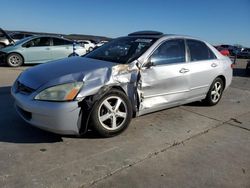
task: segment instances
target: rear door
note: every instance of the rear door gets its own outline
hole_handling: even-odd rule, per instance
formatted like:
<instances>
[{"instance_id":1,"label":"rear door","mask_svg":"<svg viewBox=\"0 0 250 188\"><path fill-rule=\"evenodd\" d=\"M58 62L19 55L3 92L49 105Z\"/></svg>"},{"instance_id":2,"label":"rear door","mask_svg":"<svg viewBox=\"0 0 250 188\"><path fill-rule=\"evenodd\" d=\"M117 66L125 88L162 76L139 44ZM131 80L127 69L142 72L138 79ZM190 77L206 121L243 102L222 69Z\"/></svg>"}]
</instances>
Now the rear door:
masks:
<instances>
[{"instance_id":1,"label":"rear door","mask_svg":"<svg viewBox=\"0 0 250 188\"><path fill-rule=\"evenodd\" d=\"M64 39L58 38L52 38L52 40L53 44L52 42L53 47L51 49L52 54L52 58L53 60L65 58L69 56L69 55L73 53L73 43L70 41Z\"/></svg>"},{"instance_id":2,"label":"rear door","mask_svg":"<svg viewBox=\"0 0 250 188\"><path fill-rule=\"evenodd\" d=\"M149 67L143 67L141 74L141 83L142 101L140 106L141 114L150 112L168 107L173 106L180 104L184 102L188 96L189 88L189 68L186 62L186 57L185 44L183 39L172 39L164 42L155 50L149 59L149 63L154 64Z\"/></svg>"},{"instance_id":3,"label":"rear door","mask_svg":"<svg viewBox=\"0 0 250 188\"><path fill-rule=\"evenodd\" d=\"M204 98L211 84L216 77L219 73L221 66L220 68L221 65L212 51L204 42L196 40L187 39L186 42L188 49L189 55L188 62L190 69L190 93L189 100Z\"/></svg>"}]
</instances>

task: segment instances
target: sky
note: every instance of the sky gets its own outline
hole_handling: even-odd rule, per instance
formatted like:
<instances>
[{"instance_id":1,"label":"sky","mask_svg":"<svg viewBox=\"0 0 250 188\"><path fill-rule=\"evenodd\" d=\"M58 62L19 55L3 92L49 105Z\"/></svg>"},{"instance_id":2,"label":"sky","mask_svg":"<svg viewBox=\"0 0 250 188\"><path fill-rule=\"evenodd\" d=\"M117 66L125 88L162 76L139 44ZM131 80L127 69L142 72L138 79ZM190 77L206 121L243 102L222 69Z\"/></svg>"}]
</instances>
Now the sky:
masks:
<instances>
[{"instance_id":1,"label":"sky","mask_svg":"<svg viewBox=\"0 0 250 188\"><path fill-rule=\"evenodd\" d=\"M188 35L200 38L209 42L215 45L222 44L239 44L250 47L250 0L84 0L0 0L1 7L0 16L0 27L9 30L21 30L43 32L49 32L67 34L86 34L104 36L113 38L126 35L131 32L143 30L155 30L170 34L179 34Z\"/></svg>"}]
</instances>

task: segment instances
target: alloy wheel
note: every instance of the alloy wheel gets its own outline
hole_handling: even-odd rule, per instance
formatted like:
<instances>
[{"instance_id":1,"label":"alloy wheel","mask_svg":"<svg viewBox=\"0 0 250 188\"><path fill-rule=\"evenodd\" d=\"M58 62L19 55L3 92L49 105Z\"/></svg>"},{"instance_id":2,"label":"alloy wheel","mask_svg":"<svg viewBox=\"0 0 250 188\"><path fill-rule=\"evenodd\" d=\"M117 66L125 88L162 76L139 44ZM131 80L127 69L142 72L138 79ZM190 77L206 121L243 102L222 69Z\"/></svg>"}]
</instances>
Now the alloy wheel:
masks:
<instances>
[{"instance_id":1,"label":"alloy wheel","mask_svg":"<svg viewBox=\"0 0 250 188\"><path fill-rule=\"evenodd\" d=\"M213 103L217 103L219 100L221 96L223 90L222 86L220 82L215 82L213 88L211 92L211 99Z\"/></svg>"},{"instance_id":2,"label":"alloy wheel","mask_svg":"<svg viewBox=\"0 0 250 188\"><path fill-rule=\"evenodd\" d=\"M98 111L98 117L99 121L104 128L110 130L116 130L123 126L123 125L126 120L127 116L127 110L128 110L125 103L122 98L121 98L117 96L112 96L107 98L100 104Z\"/></svg>"}]
</instances>

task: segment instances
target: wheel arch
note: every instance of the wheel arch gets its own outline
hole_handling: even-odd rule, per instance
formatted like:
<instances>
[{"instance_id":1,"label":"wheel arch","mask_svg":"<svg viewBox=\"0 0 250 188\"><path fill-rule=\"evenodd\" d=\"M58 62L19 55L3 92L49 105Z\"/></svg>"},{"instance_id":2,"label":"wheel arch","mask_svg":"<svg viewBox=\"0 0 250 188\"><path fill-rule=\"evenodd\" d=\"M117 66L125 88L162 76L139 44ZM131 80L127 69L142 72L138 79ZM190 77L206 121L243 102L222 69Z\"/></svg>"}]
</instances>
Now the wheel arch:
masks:
<instances>
[{"instance_id":1,"label":"wheel arch","mask_svg":"<svg viewBox=\"0 0 250 188\"><path fill-rule=\"evenodd\" d=\"M223 89L225 89L226 85L226 80L225 76L221 75L218 76L214 79L219 78L221 78L223 82Z\"/></svg>"},{"instance_id":2,"label":"wheel arch","mask_svg":"<svg viewBox=\"0 0 250 188\"><path fill-rule=\"evenodd\" d=\"M25 63L25 59L24 56L19 52L13 51L6 54L6 59L7 61L7 57L12 54L17 54L21 56L23 60L23 63Z\"/></svg>"},{"instance_id":3,"label":"wheel arch","mask_svg":"<svg viewBox=\"0 0 250 188\"><path fill-rule=\"evenodd\" d=\"M81 122L79 125L79 133L80 135L85 134L88 130L90 122L89 119L92 112L93 111L93 107L98 100L100 99L112 89L115 89L120 91L124 93L128 98L132 105L133 117L135 117L135 110L133 105L133 101L131 101L131 98L122 86L118 85L112 85L108 86L103 86L96 94L89 96L85 97L82 101L79 102L79 106L81 107L81 111L79 117L81 118Z\"/></svg>"}]
</instances>

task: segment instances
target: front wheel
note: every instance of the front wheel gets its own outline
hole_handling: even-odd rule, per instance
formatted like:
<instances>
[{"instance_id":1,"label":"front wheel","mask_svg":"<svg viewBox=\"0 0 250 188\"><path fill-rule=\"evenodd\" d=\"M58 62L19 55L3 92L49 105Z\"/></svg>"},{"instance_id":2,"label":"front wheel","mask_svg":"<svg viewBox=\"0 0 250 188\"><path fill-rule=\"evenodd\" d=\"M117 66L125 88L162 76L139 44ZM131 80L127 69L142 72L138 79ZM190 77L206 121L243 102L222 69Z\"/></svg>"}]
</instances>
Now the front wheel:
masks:
<instances>
[{"instance_id":1,"label":"front wheel","mask_svg":"<svg viewBox=\"0 0 250 188\"><path fill-rule=\"evenodd\" d=\"M112 89L110 92L105 95L98 101L96 103L93 108L93 110L90 117L91 124L93 127L101 136L106 137L111 137L117 135L125 130L128 126L132 118L132 110L131 103L126 95L121 91L116 89Z\"/></svg>"},{"instance_id":2,"label":"front wheel","mask_svg":"<svg viewBox=\"0 0 250 188\"><path fill-rule=\"evenodd\" d=\"M12 67L18 67L22 65L24 61L22 56L20 54L16 53L12 53L8 55L7 58L7 64Z\"/></svg>"},{"instance_id":3,"label":"front wheel","mask_svg":"<svg viewBox=\"0 0 250 188\"><path fill-rule=\"evenodd\" d=\"M216 78L210 87L210 88L204 101L205 103L206 104L210 106L216 105L220 100L221 99L224 88L224 83L222 79L218 77L219 78Z\"/></svg>"}]
</instances>

